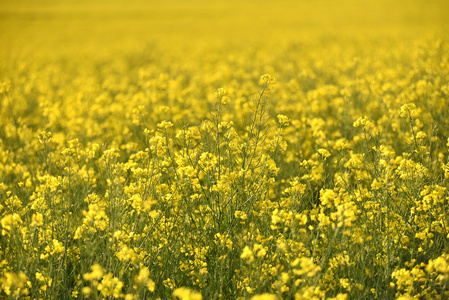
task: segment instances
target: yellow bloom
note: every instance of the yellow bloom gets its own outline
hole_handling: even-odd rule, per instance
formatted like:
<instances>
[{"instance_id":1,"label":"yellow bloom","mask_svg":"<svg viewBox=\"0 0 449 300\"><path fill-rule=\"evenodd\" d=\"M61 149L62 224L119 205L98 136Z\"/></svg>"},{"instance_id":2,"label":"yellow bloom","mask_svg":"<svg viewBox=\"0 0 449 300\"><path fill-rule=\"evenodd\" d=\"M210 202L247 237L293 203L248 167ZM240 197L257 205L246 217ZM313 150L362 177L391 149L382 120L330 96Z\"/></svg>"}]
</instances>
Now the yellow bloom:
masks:
<instances>
[{"instance_id":1,"label":"yellow bloom","mask_svg":"<svg viewBox=\"0 0 449 300\"><path fill-rule=\"evenodd\" d=\"M338 196L333 190L327 189L320 191L320 197L321 203L323 206L330 207L334 204L334 201Z\"/></svg>"},{"instance_id":2,"label":"yellow bloom","mask_svg":"<svg viewBox=\"0 0 449 300\"><path fill-rule=\"evenodd\" d=\"M7 235L15 228L19 225L22 224L22 221L20 217L17 213L13 213L15 214L9 214L3 217L0 222L2 227L2 235Z\"/></svg>"},{"instance_id":3,"label":"yellow bloom","mask_svg":"<svg viewBox=\"0 0 449 300\"><path fill-rule=\"evenodd\" d=\"M449 265L448 261L449 259L449 255L442 255L433 260L429 260L428 264L426 267L426 271L430 273L431 272L437 272L444 275L449 276Z\"/></svg>"},{"instance_id":4,"label":"yellow bloom","mask_svg":"<svg viewBox=\"0 0 449 300\"><path fill-rule=\"evenodd\" d=\"M289 125L291 121L287 116L281 114L277 115L277 117L278 120L280 125L283 126L287 126Z\"/></svg>"},{"instance_id":5,"label":"yellow bloom","mask_svg":"<svg viewBox=\"0 0 449 300\"><path fill-rule=\"evenodd\" d=\"M123 296L121 292L122 289L124 284L118 278L114 277L112 273L107 273L103 278L101 282L97 285L97 289L100 291L103 296L113 296L114 298L118 298Z\"/></svg>"},{"instance_id":6,"label":"yellow bloom","mask_svg":"<svg viewBox=\"0 0 449 300\"><path fill-rule=\"evenodd\" d=\"M154 281L149 278L149 275L150 273L147 267L143 266L139 271L139 274L134 277L134 281L139 285L143 285L147 287L149 291L153 292L155 288L155 284Z\"/></svg>"},{"instance_id":7,"label":"yellow bloom","mask_svg":"<svg viewBox=\"0 0 449 300\"><path fill-rule=\"evenodd\" d=\"M89 296L91 292L91 288L89 287L83 287L81 290L82 294L87 297L88 296Z\"/></svg>"},{"instance_id":8,"label":"yellow bloom","mask_svg":"<svg viewBox=\"0 0 449 300\"><path fill-rule=\"evenodd\" d=\"M246 220L247 218L247 214L244 212L236 210L234 214L235 218L243 220Z\"/></svg>"},{"instance_id":9,"label":"yellow bloom","mask_svg":"<svg viewBox=\"0 0 449 300\"><path fill-rule=\"evenodd\" d=\"M321 267L317 265L313 262L313 259L306 257L301 257L294 260L291 265L294 267L298 265L299 264L300 268L298 271L297 269L293 270L294 275L299 275L299 276L303 275L307 275L307 277L314 277L321 269Z\"/></svg>"},{"instance_id":10,"label":"yellow bloom","mask_svg":"<svg viewBox=\"0 0 449 300\"><path fill-rule=\"evenodd\" d=\"M278 299L276 295L267 293L263 293L263 294L256 295L252 297L251 296L251 300L276 300Z\"/></svg>"},{"instance_id":11,"label":"yellow bloom","mask_svg":"<svg viewBox=\"0 0 449 300\"><path fill-rule=\"evenodd\" d=\"M325 158L323 159L327 159L330 155L331 156L330 152L328 150L324 149L319 149L317 152Z\"/></svg>"},{"instance_id":12,"label":"yellow bloom","mask_svg":"<svg viewBox=\"0 0 449 300\"><path fill-rule=\"evenodd\" d=\"M157 124L157 127L161 129L167 129L171 127L173 127L173 123L164 120L164 121L161 122Z\"/></svg>"},{"instance_id":13,"label":"yellow bloom","mask_svg":"<svg viewBox=\"0 0 449 300\"><path fill-rule=\"evenodd\" d=\"M97 280L101 279L104 273L103 269L99 264L95 264L91 266L91 268L92 272L88 273L85 273L83 276L84 279L88 281Z\"/></svg>"},{"instance_id":14,"label":"yellow bloom","mask_svg":"<svg viewBox=\"0 0 449 300\"><path fill-rule=\"evenodd\" d=\"M200 293L184 287L181 287L174 290L172 295L174 299L185 300L202 300L202 296L201 293Z\"/></svg>"},{"instance_id":15,"label":"yellow bloom","mask_svg":"<svg viewBox=\"0 0 449 300\"><path fill-rule=\"evenodd\" d=\"M400 111L400 116L403 117L408 117L409 115L413 117L415 116L416 106L414 103L409 103L401 106Z\"/></svg>"},{"instance_id":16,"label":"yellow bloom","mask_svg":"<svg viewBox=\"0 0 449 300\"><path fill-rule=\"evenodd\" d=\"M348 297L347 294L338 293L336 297L326 298L328 300L347 300Z\"/></svg>"},{"instance_id":17,"label":"yellow bloom","mask_svg":"<svg viewBox=\"0 0 449 300\"><path fill-rule=\"evenodd\" d=\"M254 260L254 256L252 251L248 246L244 246L246 247L244 248L242 253L240 257L243 259L247 259L249 262L253 262Z\"/></svg>"},{"instance_id":18,"label":"yellow bloom","mask_svg":"<svg viewBox=\"0 0 449 300\"><path fill-rule=\"evenodd\" d=\"M227 105L230 101L230 97L228 96L228 92L224 89L223 88L219 88L217 92L214 94L215 98L219 100L219 104L222 105Z\"/></svg>"},{"instance_id":19,"label":"yellow bloom","mask_svg":"<svg viewBox=\"0 0 449 300\"><path fill-rule=\"evenodd\" d=\"M64 247L62 243L55 239L53 241L53 249L52 254L56 253L60 253L64 252L65 247Z\"/></svg>"},{"instance_id":20,"label":"yellow bloom","mask_svg":"<svg viewBox=\"0 0 449 300\"><path fill-rule=\"evenodd\" d=\"M276 81L274 77L268 74L265 74L260 77L260 84L263 85L267 84L268 86L274 84Z\"/></svg>"},{"instance_id":21,"label":"yellow bloom","mask_svg":"<svg viewBox=\"0 0 449 300\"><path fill-rule=\"evenodd\" d=\"M27 277L22 271L17 274L12 272L6 272L0 279L0 283L2 288L6 295L10 296L11 295L16 296L17 299L20 295L29 295L29 287L31 287L31 284Z\"/></svg>"},{"instance_id":22,"label":"yellow bloom","mask_svg":"<svg viewBox=\"0 0 449 300\"><path fill-rule=\"evenodd\" d=\"M34 227L38 227L43 225L43 215L40 213L38 212L32 215L32 219L31 226Z\"/></svg>"}]
</instances>

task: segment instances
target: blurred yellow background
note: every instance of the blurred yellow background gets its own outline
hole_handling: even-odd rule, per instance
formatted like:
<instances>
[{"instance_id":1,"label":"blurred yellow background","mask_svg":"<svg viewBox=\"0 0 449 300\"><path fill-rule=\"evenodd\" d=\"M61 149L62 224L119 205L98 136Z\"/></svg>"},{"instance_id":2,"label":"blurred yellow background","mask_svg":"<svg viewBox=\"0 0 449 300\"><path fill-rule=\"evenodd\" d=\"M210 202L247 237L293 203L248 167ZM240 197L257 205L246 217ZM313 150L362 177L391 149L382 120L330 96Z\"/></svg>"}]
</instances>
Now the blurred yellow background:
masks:
<instances>
[{"instance_id":1,"label":"blurred yellow background","mask_svg":"<svg viewBox=\"0 0 449 300\"><path fill-rule=\"evenodd\" d=\"M161 1L143 1L139 0L119 1L32 1L28 0L14 1L1 0L0 5L0 23L1 57L11 57L37 55L50 56L70 55L73 51L96 54L140 51L149 47L164 49L187 51L203 45L233 45L241 48L250 45L274 44L295 41L301 42L353 38L394 38L445 37L449 31L449 1L440 0L358 1L351 0L337 1L326 0L306 1L252 1L202 1L198 0L186 1L175 0Z\"/></svg>"}]
</instances>

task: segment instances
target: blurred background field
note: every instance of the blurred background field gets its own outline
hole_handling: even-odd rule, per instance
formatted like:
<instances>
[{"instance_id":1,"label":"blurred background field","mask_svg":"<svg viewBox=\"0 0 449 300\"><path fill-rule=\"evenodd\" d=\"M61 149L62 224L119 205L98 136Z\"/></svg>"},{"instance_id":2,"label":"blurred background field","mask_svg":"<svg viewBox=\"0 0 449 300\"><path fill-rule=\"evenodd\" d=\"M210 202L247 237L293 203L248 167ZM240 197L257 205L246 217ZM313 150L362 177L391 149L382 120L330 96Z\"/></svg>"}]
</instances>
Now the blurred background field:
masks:
<instances>
[{"instance_id":1,"label":"blurred background field","mask_svg":"<svg viewBox=\"0 0 449 300\"><path fill-rule=\"evenodd\" d=\"M0 5L0 54L3 59L25 56L53 57L70 56L73 52L80 53L103 55L108 53L129 52L133 53L156 47L168 51L187 50L207 46L224 46L247 47L256 45L260 47L295 41L305 43L311 43L323 40L331 41L356 38L404 40L447 36L449 29L449 2L442 0L357 1L353 0L335 1L320 0L316 1L201 1L197 0L189 1L170 0L166 1L141 1L137 0L123 1L29 1L25 0L13 1L1 0Z\"/></svg>"}]
</instances>

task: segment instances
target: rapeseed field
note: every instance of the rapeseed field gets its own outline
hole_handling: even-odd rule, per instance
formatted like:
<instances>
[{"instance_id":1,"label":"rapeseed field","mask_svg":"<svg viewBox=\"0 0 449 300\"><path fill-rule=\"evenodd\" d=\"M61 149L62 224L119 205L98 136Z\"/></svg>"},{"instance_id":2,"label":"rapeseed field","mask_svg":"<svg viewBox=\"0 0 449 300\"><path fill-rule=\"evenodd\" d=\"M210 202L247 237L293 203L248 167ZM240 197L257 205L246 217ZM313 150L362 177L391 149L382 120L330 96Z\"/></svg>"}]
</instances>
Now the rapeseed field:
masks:
<instances>
[{"instance_id":1,"label":"rapeseed field","mask_svg":"<svg viewBox=\"0 0 449 300\"><path fill-rule=\"evenodd\" d=\"M449 299L449 4L444 0L292 1L142 1L0 0L0 299L256 299Z\"/></svg>"}]
</instances>

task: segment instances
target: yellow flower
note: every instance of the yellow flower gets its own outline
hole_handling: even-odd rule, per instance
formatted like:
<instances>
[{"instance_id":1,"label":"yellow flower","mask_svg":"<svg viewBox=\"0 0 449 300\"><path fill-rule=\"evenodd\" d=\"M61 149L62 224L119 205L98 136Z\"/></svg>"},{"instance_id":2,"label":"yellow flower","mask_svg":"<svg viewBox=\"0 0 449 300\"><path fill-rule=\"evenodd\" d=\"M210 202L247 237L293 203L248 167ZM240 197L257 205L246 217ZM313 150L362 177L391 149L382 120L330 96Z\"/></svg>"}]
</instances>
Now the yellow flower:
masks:
<instances>
[{"instance_id":1,"label":"yellow flower","mask_svg":"<svg viewBox=\"0 0 449 300\"><path fill-rule=\"evenodd\" d=\"M39 272L37 272L36 271L35 276L38 281L45 283L39 288L44 291L47 290L47 287L52 286L52 281L53 279Z\"/></svg>"},{"instance_id":2,"label":"yellow flower","mask_svg":"<svg viewBox=\"0 0 449 300\"><path fill-rule=\"evenodd\" d=\"M295 219L298 220L300 225L306 225L308 221L308 218L306 214L302 213L295 215Z\"/></svg>"},{"instance_id":3,"label":"yellow flower","mask_svg":"<svg viewBox=\"0 0 449 300\"><path fill-rule=\"evenodd\" d=\"M319 149L317 152L325 158L323 159L327 159L330 155L331 156L330 152L328 150L324 149Z\"/></svg>"},{"instance_id":4,"label":"yellow flower","mask_svg":"<svg viewBox=\"0 0 449 300\"><path fill-rule=\"evenodd\" d=\"M261 85L265 85L265 84L269 86L275 83L276 81L274 77L268 74L265 74L260 77L260 83Z\"/></svg>"},{"instance_id":5,"label":"yellow flower","mask_svg":"<svg viewBox=\"0 0 449 300\"><path fill-rule=\"evenodd\" d=\"M251 300L276 300L278 299L276 295L267 293L263 293L263 294L256 295L252 297L251 296Z\"/></svg>"},{"instance_id":6,"label":"yellow flower","mask_svg":"<svg viewBox=\"0 0 449 300\"><path fill-rule=\"evenodd\" d=\"M446 276L449 276L449 265L448 261L449 259L449 255L442 255L433 260L429 260L428 264L426 267L426 271L430 273L435 271L436 272L440 273ZM449 277L445 277L448 278L449 278Z\"/></svg>"},{"instance_id":7,"label":"yellow flower","mask_svg":"<svg viewBox=\"0 0 449 300\"><path fill-rule=\"evenodd\" d=\"M237 210L234 214L235 218L243 220L246 220L247 218L247 214L244 212Z\"/></svg>"},{"instance_id":8,"label":"yellow flower","mask_svg":"<svg viewBox=\"0 0 449 300\"><path fill-rule=\"evenodd\" d=\"M242 253L240 257L243 259L247 259L249 262L253 262L254 260L254 256L252 251L248 246L244 246L246 247L244 248Z\"/></svg>"},{"instance_id":9,"label":"yellow flower","mask_svg":"<svg viewBox=\"0 0 449 300\"><path fill-rule=\"evenodd\" d=\"M164 121L161 122L157 124L157 127L161 129L167 129L171 127L173 127L173 123L164 120Z\"/></svg>"},{"instance_id":10,"label":"yellow flower","mask_svg":"<svg viewBox=\"0 0 449 300\"><path fill-rule=\"evenodd\" d=\"M172 295L174 299L185 300L202 300L202 296L201 293L200 293L184 287L181 287L174 290Z\"/></svg>"},{"instance_id":11,"label":"yellow flower","mask_svg":"<svg viewBox=\"0 0 449 300\"><path fill-rule=\"evenodd\" d=\"M14 228L23 223L20 217L17 213L13 213L15 214L9 214L3 217L0 222L2 227L2 235L8 235L13 229Z\"/></svg>"},{"instance_id":12,"label":"yellow flower","mask_svg":"<svg viewBox=\"0 0 449 300\"><path fill-rule=\"evenodd\" d=\"M402 117L406 117L410 116L412 117L416 116L415 111L416 113L416 105L413 103L409 103L401 106L400 111L400 116Z\"/></svg>"},{"instance_id":13,"label":"yellow flower","mask_svg":"<svg viewBox=\"0 0 449 300\"><path fill-rule=\"evenodd\" d=\"M278 227L275 225L282 222L283 220L281 216L279 214L279 210L277 209L275 209L272 214L271 219L271 224L272 222L271 229L276 230Z\"/></svg>"},{"instance_id":14,"label":"yellow flower","mask_svg":"<svg viewBox=\"0 0 449 300\"><path fill-rule=\"evenodd\" d=\"M97 280L101 279L104 273L103 269L99 264L95 264L91 266L91 268L92 272L88 273L85 273L83 276L84 279L88 281Z\"/></svg>"},{"instance_id":15,"label":"yellow flower","mask_svg":"<svg viewBox=\"0 0 449 300\"><path fill-rule=\"evenodd\" d=\"M53 242L53 249L52 254L56 253L60 253L64 252L65 246L64 248L63 244L56 239L54 239Z\"/></svg>"},{"instance_id":16,"label":"yellow flower","mask_svg":"<svg viewBox=\"0 0 449 300\"><path fill-rule=\"evenodd\" d=\"M396 279L397 285L400 287L407 287L413 285L414 279L413 281L413 277L409 270L403 268L401 269L400 269L393 271L391 276Z\"/></svg>"},{"instance_id":17,"label":"yellow flower","mask_svg":"<svg viewBox=\"0 0 449 300\"><path fill-rule=\"evenodd\" d=\"M32 219L31 226L34 227L39 227L43 225L43 215L40 213L38 212L32 215Z\"/></svg>"},{"instance_id":18,"label":"yellow flower","mask_svg":"<svg viewBox=\"0 0 449 300\"><path fill-rule=\"evenodd\" d=\"M139 285L143 285L147 287L149 291L153 292L155 288L155 284L154 281L149 278L149 275L150 273L147 267L143 266L139 271L139 274L134 277L134 281Z\"/></svg>"},{"instance_id":19,"label":"yellow flower","mask_svg":"<svg viewBox=\"0 0 449 300\"><path fill-rule=\"evenodd\" d=\"M333 190L327 189L320 191L320 197L321 203L323 206L330 207L334 204L334 201L338 196Z\"/></svg>"},{"instance_id":20,"label":"yellow flower","mask_svg":"<svg viewBox=\"0 0 449 300\"><path fill-rule=\"evenodd\" d=\"M22 271L17 274L12 272L6 272L0 279L1 286L6 295L12 295L17 296L14 298L19 298L20 295L29 295L29 287L31 287L31 284L27 277Z\"/></svg>"},{"instance_id":21,"label":"yellow flower","mask_svg":"<svg viewBox=\"0 0 449 300\"><path fill-rule=\"evenodd\" d=\"M114 277L112 273L109 273L105 275L104 276L102 280L98 285L97 288L101 293L104 296L113 296L114 298L118 298L123 296L121 292L122 289L124 284L118 278Z\"/></svg>"},{"instance_id":22,"label":"yellow flower","mask_svg":"<svg viewBox=\"0 0 449 300\"><path fill-rule=\"evenodd\" d=\"M291 121L287 116L281 114L277 115L277 117L278 120L280 125L283 126L287 126L289 125Z\"/></svg>"},{"instance_id":23,"label":"yellow flower","mask_svg":"<svg viewBox=\"0 0 449 300\"><path fill-rule=\"evenodd\" d=\"M88 296L89 296L91 292L91 288L89 287L83 287L81 290L82 294L87 297Z\"/></svg>"},{"instance_id":24,"label":"yellow flower","mask_svg":"<svg viewBox=\"0 0 449 300\"><path fill-rule=\"evenodd\" d=\"M338 293L336 297L326 298L328 300L347 300L348 297L347 294Z\"/></svg>"},{"instance_id":25,"label":"yellow flower","mask_svg":"<svg viewBox=\"0 0 449 300\"><path fill-rule=\"evenodd\" d=\"M224 89L223 88L219 88L217 92L214 94L215 98L219 100L219 104L222 105L227 105L230 101L230 97L228 96L228 92Z\"/></svg>"},{"instance_id":26,"label":"yellow flower","mask_svg":"<svg viewBox=\"0 0 449 300\"><path fill-rule=\"evenodd\" d=\"M126 262L130 261L128 262L134 263L137 261L138 257L134 249L130 248L126 245L125 246L124 244L120 246L118 251L115 254L119 260Z\"/></svg>"},{"instance_id":27,"label":"yellow flower","mask_svg":"<svg viewBox=\"0 0 449 300\"><path fill-rule=\"evenodd\" d=\"M307 275L307 277L314 277L321 269L321 267L315 264L311 258L305 257L301 257L296 259L290 264L294 267L298 265L299 263L300 268L299 270L295 269L293 271L294 274L299 276L303 275Z\"/></svg>"}]
</instances>

